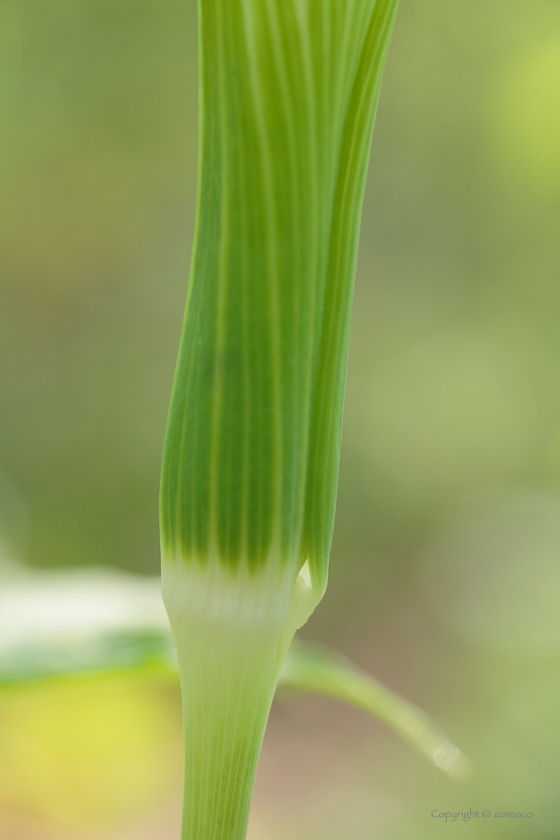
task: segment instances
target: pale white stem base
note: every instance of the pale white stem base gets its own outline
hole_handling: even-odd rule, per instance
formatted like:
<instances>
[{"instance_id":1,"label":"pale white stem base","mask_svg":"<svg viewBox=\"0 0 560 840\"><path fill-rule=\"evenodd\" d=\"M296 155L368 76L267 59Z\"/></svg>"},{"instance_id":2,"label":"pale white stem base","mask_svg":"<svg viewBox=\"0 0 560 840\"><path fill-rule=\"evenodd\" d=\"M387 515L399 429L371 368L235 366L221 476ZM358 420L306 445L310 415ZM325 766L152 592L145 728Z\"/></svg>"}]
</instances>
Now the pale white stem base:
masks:
<instances>
[{"instance_id":1,"label":"pale white stem base","mask_svg":"<svg viewBox=\"0 0 560 840\"><path fill-rule=\"evenodd\" d=\"M306 576L272 564L255 573L245 569L233 571L216 562L203 566L195 562L172 559L163 563L163 594L177 650L183 697L185 752L185 780L182 840L242 840L245 836L254 781L263 737L281 666L295 631L307 620L318 600Z\"/></svg>"}]
</instances>

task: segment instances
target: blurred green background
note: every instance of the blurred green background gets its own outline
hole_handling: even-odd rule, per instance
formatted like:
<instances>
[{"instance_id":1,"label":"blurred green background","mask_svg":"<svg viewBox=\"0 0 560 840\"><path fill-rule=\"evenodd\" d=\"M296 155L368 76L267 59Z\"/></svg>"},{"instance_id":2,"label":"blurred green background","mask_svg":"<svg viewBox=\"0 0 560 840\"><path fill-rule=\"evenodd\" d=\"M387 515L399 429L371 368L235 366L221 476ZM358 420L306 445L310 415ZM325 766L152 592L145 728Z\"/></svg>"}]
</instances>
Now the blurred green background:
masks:
<instances>
[{"instance_id":1,"label":"blurred green background","mask_svg":"<svg viewBox=\"0 0 560 840\"><path fill-rule=\"evenodd\" d=\"M382 94L364 209L346 407L337 522L328 595L301 635L328 643L428 710L471 757L477 773L462 786L445 778L380 726L327 700L281 697L273 710L257 784L250 840L420 840L434 837L537 838L560 837L560 16L558 0L402 0ZM0 0L0 556L35 566L114 565L145 574L158 572L157 494L162 441L187 283L196 183L196 8L192 0ZM13 840L168 840L178 837L181 748L178 685L168 676L113 673L0 691L0 837ZM493 816L450 823L430 813L489 809ZM531 819L493 818L496 811L532 812Z\"/></svg>"}]
</instances>

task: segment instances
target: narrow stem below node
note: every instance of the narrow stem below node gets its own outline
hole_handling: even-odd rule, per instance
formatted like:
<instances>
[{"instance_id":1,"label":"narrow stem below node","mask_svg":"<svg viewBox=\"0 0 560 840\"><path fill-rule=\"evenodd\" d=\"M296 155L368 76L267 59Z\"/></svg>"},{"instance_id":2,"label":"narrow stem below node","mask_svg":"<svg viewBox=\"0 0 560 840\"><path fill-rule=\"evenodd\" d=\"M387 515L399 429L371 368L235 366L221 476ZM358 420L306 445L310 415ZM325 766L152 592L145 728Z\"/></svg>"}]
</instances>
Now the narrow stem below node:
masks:
<instances>
[{"instance_id":1,"label":"narrow stem below node","mask_svg":"<svg viewBox=\"0 0 560 840\"><path fill-rule=\"evenodd\" d=\"M175 635L182 683L185 749L184 806L182 840L244 840L259 754L285 648L279 644L281 633L277 630L221 625L203 626L202 622L191 622L183 625Z\"/></svg>"}]
</instances>

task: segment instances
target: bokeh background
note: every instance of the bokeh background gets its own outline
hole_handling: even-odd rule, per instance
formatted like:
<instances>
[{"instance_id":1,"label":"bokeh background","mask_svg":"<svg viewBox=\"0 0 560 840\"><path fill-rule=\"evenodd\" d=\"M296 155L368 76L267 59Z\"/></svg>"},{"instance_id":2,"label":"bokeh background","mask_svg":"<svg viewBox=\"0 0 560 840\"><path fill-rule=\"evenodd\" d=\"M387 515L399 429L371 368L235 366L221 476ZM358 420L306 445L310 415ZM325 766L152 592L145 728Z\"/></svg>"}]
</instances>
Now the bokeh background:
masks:
<instances>
[{"instance_id":1,"label":"bokeh background","mask_svg":"<svg viewBox=\"0 0 560 840\"><path fill-rule=\"evenodd\" d=\"M250 829L250 840L420 840L433 837L544 838L560 836L560 10L557 0L402 0L382 94L364 211L349 370L337 522L328 594L301 635L329 644L429 711L472 758L476 773L463 785L445 778L382 726L328 700L283 694L273 709L261 762ZM187 282L196 187L196 7L192 0L0 0L0 555L34 567L112 565L149 575L158 571L157 493L162 441ZM115 673L42 683L0 691L0 836L8 840L177 840L180 820L181 731L177 683L171 676ZM434 812L490 809L492 817L447 823ZM526 819L493 818L504 811L533 813Z\"/></svg>"}]
</instances>

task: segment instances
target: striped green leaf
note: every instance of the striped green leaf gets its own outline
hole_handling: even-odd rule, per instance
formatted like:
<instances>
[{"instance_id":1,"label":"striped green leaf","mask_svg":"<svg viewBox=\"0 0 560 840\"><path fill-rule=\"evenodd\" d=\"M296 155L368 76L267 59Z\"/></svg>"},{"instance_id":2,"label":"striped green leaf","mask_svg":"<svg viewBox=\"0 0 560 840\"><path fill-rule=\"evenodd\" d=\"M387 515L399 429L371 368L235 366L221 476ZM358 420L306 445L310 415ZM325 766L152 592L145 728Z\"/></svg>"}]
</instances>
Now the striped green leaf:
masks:
<instances>
[{"instance_id":1,"label":"striped green leaf","mask_svg":"<svg viewBox=\"0 0 560 840\"><path fill-rule=\"evenodd\" d=\"M165 446L161 504L163 554L205 564L211 557L234 569L242 565L255 570L271 562L299 568L308 560L314 586L324 589L334 514L352 293L361 208L371 137L385 58L398 0L202 0L200 9L201 73L200 167L195 250L186 313Z\"/></svg>"}]
</instances>

